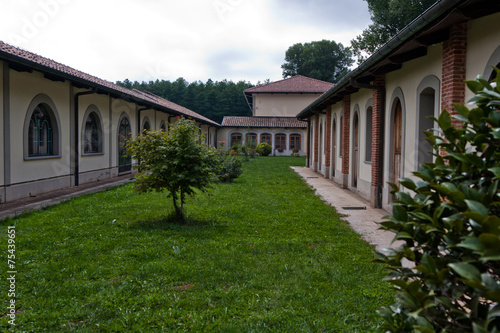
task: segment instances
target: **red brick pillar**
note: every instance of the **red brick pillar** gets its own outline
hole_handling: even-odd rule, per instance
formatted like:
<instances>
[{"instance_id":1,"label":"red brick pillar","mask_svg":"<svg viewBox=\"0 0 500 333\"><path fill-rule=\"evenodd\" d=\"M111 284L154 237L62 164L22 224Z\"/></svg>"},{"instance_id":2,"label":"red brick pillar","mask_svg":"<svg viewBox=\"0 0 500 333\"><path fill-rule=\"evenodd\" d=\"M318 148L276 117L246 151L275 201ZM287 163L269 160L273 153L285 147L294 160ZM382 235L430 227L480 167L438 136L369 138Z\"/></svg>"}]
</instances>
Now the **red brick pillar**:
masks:
<instances>
[{"instance_id":1,"label":"red brick pillar","mask_svg":"<svg viewBox=\"0 0 500 333\"><path fill-rule=\"evenodd\" d=\"M311 155L311 151L310 153L311 146L310 137L311 137L310 133L311 129L310 123L311 119L308 119L307 121L306 140L306 167L310 168L311 166L311 159L310 161Z\"/></svg>"},{"instance_id":2,"label":"red brick pillar","mask_svg":"<svg viewBox=\"0 0 500 333\"><path fill-rule=\"evenodd\" d=\"M326 113L325 132L326 135L325 140L325 178L330 178L331 156L331 122L332 114L331 107L330 105L327 109Z\"/></svg>"},{"instance_id":3,"label":"red brick pillar","mask_svg":"<svg viewBox=\"0 0 500 333\"><path fill-rule=\"evenodd\" d=\"M339 149L342 149L342 173L343 177L341 186L344 188L348 188L349 168L350 139L350 95L346 95L343 99L343 123L341 124L342 128L342 147Z\"/></svg>"},{"instance_id":4,"label":"red brick pillar","mask_svg":"<svg viewBox=\"0 0 500 333\"><path fill-rule=\"evenodd\" d=\"M314 157L313 170L316 171L318 170L319 154L319 114L315 116L314 135Z\"/></svg>"},{"instance_id":5,"label":"red brick pillar","mask_svg":"<svg viewBox=\"0 0 500 333\"><path fill-rule=\"evenodd\" d=\"M370 201L371 207L378 207L381 187L383 167L383 161L381 158L380 154L383 149L383 144L384 140L380 137L381 133L381 126L383 126L384 106L383 104L385 100L385 89L374 89L372 96L373 101L372 106L372 150L371 173L371 186ZM385 77L382 75L375 78L374 85L381 87L385 87Z\"/></svg>"},{"instance_id":6,"label":"red brick pillar","mask_svg":"<svg viewBox=\"0 0 500 333\"><path fill-rule=\"evenodd\" d=\"M443 43L442 83L441 103L442 109L446 109L452 114L456 114L453 104L455 103L464 104L465 100L465 95L466 63L467 41L467 22L453 26L450 30L450 39ZM453 126L459 127L462 125L460 121L452 119Z\"/></svg>"}]
</instances>

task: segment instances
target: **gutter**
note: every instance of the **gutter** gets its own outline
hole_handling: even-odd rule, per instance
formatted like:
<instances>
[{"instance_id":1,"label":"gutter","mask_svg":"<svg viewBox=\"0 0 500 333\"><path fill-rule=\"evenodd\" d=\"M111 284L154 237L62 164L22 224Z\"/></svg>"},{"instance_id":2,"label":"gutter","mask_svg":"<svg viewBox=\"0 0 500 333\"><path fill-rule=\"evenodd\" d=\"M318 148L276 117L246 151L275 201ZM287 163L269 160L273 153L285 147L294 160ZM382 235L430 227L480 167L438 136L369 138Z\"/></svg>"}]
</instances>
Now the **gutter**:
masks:
<instances>
[{"instance_id":1,"label":"gutter","mask_svg":"<svg viewBox=\"0 0 500 333\"><path fill-rule=\"evenodd\" d=\"M345 76L333 87L326 92L320 97L300 112L296 117L300 119L304 119L310 116L310 113L329 98L339 92L343 88L349 86L351 81L356 79L356 77L365 72L382 60L392 52L400 47L412 36L419 32L430 23L436 20L442 15L464 3L470 0L440 0L430 7L424 12L416 18L373 54L359 66Z\"/></svg>"}]
</instances>

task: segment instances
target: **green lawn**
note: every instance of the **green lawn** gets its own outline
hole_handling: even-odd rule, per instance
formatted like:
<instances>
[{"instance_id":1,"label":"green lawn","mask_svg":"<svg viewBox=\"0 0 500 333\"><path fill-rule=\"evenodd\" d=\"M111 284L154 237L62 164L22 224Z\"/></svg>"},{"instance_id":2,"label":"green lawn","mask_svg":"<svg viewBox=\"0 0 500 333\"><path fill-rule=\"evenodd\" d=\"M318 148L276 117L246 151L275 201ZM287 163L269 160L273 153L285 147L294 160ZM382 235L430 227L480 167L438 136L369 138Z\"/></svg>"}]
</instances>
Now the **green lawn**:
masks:
<instances>
[{"instance_id":1,"label":"green lawn","mask_svg":"<svg viewBox=\"0 0 500 333\"><path fill-rule=\"evenodd\" d=\"M74 199L42 211L26 214L16 220L16 280L17 302L16 331L63 331L195 331L256 332L276 331L281 332L374 332L380 321L375 311L380 307L392 303L392 292L383 280L385 273L380 265L371 263L374 250L340 219L333 208L325 205L289 166L305 164L303 158L278 158L266 157L244 162L244 174L232 184L218 184L209 192L188 200L186 207L189 225L178 225L168 218L173 211L171 200L161 193L137 194L130 185ZM0 274L2 314L9 304L7 273L7 231L0 233L2 259ZM5 315L0 320L1 329L11 328ZM0 230L14 224L15 220L4 220Z\"/></svg>"}]
</instances>

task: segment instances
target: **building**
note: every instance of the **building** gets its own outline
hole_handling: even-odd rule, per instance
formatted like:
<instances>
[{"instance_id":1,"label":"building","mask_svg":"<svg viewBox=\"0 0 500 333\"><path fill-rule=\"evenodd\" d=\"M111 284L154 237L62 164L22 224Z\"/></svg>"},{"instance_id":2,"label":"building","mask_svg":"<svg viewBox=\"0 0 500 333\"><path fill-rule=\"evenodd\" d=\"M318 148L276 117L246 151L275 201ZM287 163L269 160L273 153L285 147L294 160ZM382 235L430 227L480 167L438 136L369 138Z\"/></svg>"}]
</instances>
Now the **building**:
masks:
<instances>
[{"instance_id":1,"label":"building","mask_svg":"<svg viewBox=\"0 0 500 333\"><path fill-rule=\"evenodd\" d=\"M438 116L443 108L453 112L453 103L464 103L473 95L465 89L464 79L473 80L479 73L489 79L494 75L492 67L500 63L500 2L488 0L441 0L424 12L369 58L319 98L299 112L297 118L308 121L308 166L324 176L333 180L370 201L373 207L381 207L389 210L393 199L387 182L398 183L398 178L411 176L423 162L432 161L433 156L422 132L435 126L428 116Z\"/></svg>"},{"instance_id":2,"label":"building","mask_svg":"<svg viewBox=\"0 0 500 333\"><path fill-rule=\"evenodd\" d=\"M0 203L55 190L120 175L131 171L132 160L125 156L123 141L131 135L135 136L145 129L165 129L179 117L193 118L206 136L207 144L215 145L217 132L220 125L190 110L154 95L124 88L40 56L0 42L0 127L2 131L0 138Z\"/></svg>"},{"instance_id":3,"label":"building","mask_svg":"<svg viewBox=\"0 0 500 333\"><path fill-rule=\"evenodd\" d=\"M219 130L219 139L226 141L228 148L236 144L241 144L251 140L257 143L266 142L273 147L273 154L277 156L290 156L296 148L299 155L305 155L305 142L307 123L296 118L297 113L315 100L322 94L333 86L334 84L298 75L290 78L246 89L244 94L252 113L252 117L224 117L221 130Z\"/></svg>"}]
</instances>

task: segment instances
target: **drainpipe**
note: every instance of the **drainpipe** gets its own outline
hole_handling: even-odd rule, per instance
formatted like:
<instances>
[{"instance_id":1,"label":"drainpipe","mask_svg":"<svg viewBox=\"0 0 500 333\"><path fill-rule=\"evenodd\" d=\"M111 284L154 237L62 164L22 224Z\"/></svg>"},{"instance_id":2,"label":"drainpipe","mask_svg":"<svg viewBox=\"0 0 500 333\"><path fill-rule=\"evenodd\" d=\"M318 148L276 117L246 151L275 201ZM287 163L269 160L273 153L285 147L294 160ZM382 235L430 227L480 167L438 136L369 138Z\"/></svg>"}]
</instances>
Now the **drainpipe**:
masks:
<instances>
[{"instance_id":1,"label":"drainpipe","mask_svg":"<svg viewBox=\"0 0 500 333\"><path fill-rule=\"evenodd\" d=\"M141 133L141 116L140 118L141 111L144 111L150 109L145 107L144 107L137 110L137 119L138 117L137 124L137 130L138 128L137 135L139 136Z\"/></svg>"},{"instance_id":2,"label":"drainpipe","mask_svg":"<svg viewBox=\"0 0 500 333\"><path fill-rule=\"evenodd\" d=\"M88 91L76 93L74 97L74 104L75 102L74 111L74 120L75 118L74 127L74 161L75 165L74 174L74 186L79 186L79 164L80 144L79 140L80 136L79 119L79 97L84 95L95 94L97 89L93 89Z\"/></svg>"}]
</instances>

